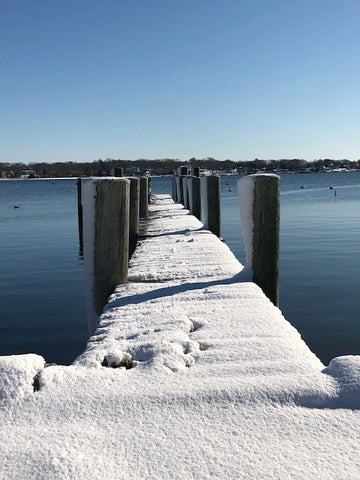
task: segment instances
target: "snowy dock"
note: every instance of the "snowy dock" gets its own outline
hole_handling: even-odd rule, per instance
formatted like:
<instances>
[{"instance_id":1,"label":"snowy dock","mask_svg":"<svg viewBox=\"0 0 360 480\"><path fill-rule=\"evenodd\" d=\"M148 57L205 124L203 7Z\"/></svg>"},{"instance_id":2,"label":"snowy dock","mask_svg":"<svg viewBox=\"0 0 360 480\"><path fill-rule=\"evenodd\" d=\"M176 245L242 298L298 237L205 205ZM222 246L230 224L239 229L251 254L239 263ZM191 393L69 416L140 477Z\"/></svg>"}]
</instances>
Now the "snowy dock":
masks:
<instances>
[{"instance_id":1,"label":"snowy dock","mask_svg":"<svg viewBox=\"0 0 360 480\"><path fill-rule=\"evenodd\" d=\"M71 366L45 366L45 360L34 354L0 358L0 450L1 478L8 479L210 479L360 479L360 356L337 357L326 368L308 348L297 331L290 325L257 285L248 281L241 265L223 242L204 228L200 221L166 195L159 195L149 207L149 218L142 221L142 236L130 261L128 284L118 285L105 308L97 328L84 351Z\"/></svg>"}]
</instances>

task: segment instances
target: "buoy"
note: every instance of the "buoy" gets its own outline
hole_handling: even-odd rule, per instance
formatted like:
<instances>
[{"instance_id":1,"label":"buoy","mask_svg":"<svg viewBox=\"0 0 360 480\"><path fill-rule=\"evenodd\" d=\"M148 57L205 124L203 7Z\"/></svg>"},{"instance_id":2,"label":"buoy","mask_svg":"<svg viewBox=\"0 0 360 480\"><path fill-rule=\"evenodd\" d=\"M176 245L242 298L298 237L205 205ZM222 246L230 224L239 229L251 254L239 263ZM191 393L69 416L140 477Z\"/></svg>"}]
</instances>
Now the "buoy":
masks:
<instances>
[{"instance_id":1,"label":"buoy","mask_svg":"<svg viewBox=\"0 0 360 480\"><path fill-rule=\"evenodd\" d=\"M14 205L14 208L20 208L20 206L16 205Z\"/></svg>"},{"instance_id":2,"label":"buoy","mask_svg":"<svg viewBox=\"0 0 360 480\"><path fill-rule=\"evenodd\" d=\"M329 189L332 190L333 190L333 186L330 186Z\"/></svg>"},{"instance_id":3,"label":"buoy","mask_svg":"<svg viewBox=\"0 0 360 480\"><path fill-rule=\"evenodd\" d=\"M302 186L299 188L304 189L305 188L304 185L300 185Z\"/></svg>"}]
</instances>

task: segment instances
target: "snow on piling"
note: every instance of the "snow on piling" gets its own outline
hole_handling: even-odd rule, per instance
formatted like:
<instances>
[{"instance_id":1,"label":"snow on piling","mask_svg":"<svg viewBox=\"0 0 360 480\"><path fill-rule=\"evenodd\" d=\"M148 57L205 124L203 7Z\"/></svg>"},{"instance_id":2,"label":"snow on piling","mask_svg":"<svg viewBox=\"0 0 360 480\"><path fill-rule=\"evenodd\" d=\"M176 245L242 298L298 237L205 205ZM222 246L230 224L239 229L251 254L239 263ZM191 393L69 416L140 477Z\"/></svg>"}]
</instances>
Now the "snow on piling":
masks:
<instances>
[{"instance_id":1,"label":"snow on piling","mask_svg":"<svg viewBox=\"0 0 360 480\"><path fill-rule=\"evenodd\" d=\"M102 312L104 306L117 285L127 282L129 250L129 211L130 181L125 178L109 178L105 179L91 179L83 183L84 237L84 259L87 288L87 316L89 333L93 332L97 325L98 317Z\"/></svg>"},{"instance_id":2,"label":"snow on piling","mask_svg":"<svg viewBox=\"0 0 360 480\"><path fill-rule=\"evenodd\" d=\"M246 254L246 262L244 271L256 284L260 286L269 299L277 306L279 305L279 236L280 214L280 177L273 174L256 174L241 178L238 182L238 190L240 214Z\"/></svg>"}]
</instances>

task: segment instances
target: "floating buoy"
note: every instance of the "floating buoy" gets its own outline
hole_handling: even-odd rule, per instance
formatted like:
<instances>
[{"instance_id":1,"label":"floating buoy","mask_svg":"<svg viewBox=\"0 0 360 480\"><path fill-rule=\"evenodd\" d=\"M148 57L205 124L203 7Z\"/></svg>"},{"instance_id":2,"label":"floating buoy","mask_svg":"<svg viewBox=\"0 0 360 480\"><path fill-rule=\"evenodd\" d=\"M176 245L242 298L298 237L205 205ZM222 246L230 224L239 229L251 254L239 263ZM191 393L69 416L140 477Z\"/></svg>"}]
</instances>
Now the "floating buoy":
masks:
<instances>
[{"instance_id":1,"label":"floating buoy","mask_svg":"<svg viewBox=\"0 0 360 480\"><path fill-rule=\"evenodd\" d=\"M304 185L300 185L302 186L299 188L304 189L305 188Z\"/></svg>"},{"instance_id":2,"label":"floating buoy","mask_svg":"<svg viewBox=\"0 0 360 480\"><path fill-rule=\"evenodd\" d=\"M14 208L20 208L20 206L16 205L14 205Z\"/></svg>"},{"instance_id":3,"label":"floating buoy","mask_svg":"<svg viewBox=\"0 0 360 480\"><path fill-rule=\"evenodd\" d=\"M329 189L332 190L333 190L333 186L330 186Z\"/></svg>"}]
</instances>

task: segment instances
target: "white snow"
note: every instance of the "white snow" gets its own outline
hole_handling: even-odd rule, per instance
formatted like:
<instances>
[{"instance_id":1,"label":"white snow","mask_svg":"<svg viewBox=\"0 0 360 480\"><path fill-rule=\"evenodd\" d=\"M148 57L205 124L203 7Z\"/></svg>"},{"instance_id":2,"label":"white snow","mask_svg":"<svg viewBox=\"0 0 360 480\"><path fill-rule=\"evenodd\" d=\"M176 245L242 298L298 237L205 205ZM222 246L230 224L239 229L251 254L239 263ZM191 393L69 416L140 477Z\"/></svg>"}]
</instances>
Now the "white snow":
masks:
<instances>
[{"instance_id":1,"label":"white snow","mask_svg":"<svg viewBox=\"0 0 360 480\"><path fill-rule=\"evenodd\" d=\"M355 479L360 477L360 461L358 453L360 445L360 357L338 357L326 368L304 343L299 334L253 283L240 281L242 268L225 244L202 228L202 224L167 196L157 196L155 204L150 206L147 236L143 238L131 262L129 284L118 286L100 318L100 322L85 351L71 366L44 366L44 360L36 355L0 357L2 408L0 412L1 478L8 479L191 479ZM33 378L37 374L40 391L33 392Z\"/></svg>"},{"instance_id":2,"label":"white snow","mask_svg":"<svg viewBox=\"0 0 360 480\"><path fill-rule=\"evenodd\" d=\"M24 397L30 394L34 391L34 381L37 374L39 372L44 368L45 361L40 355L28 354L26 355L20 355L4 356L0 357L0 407L5 406L9 403L18 401Z\"/></svg>"}]
</instances>

